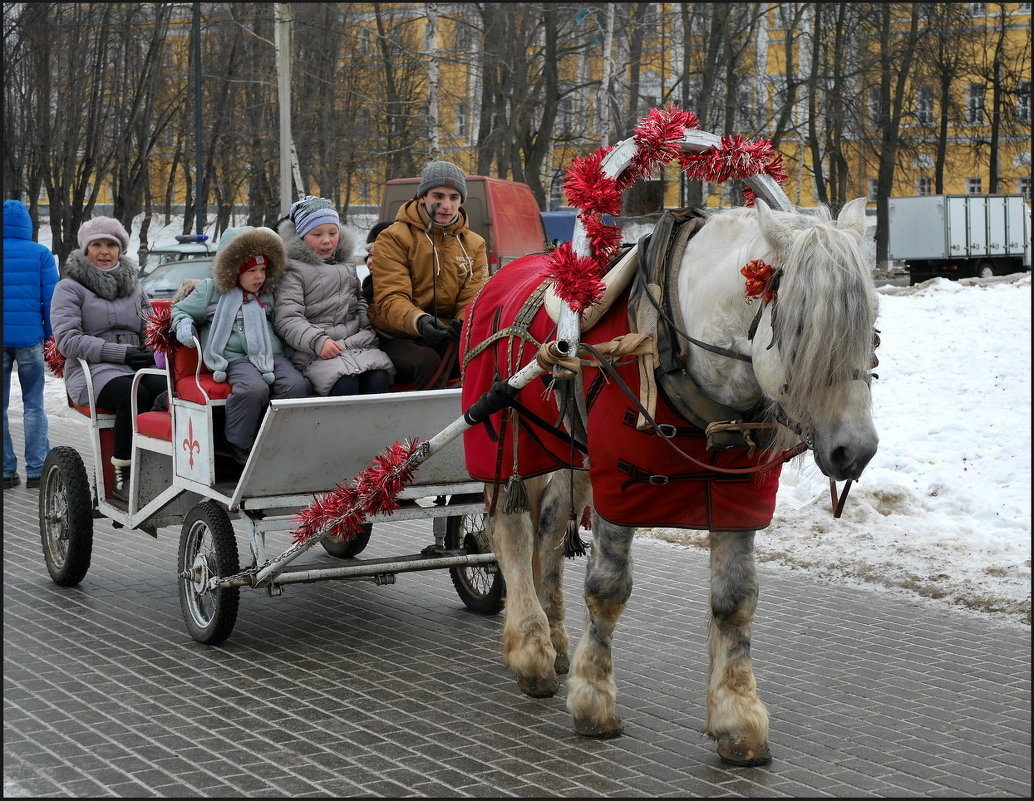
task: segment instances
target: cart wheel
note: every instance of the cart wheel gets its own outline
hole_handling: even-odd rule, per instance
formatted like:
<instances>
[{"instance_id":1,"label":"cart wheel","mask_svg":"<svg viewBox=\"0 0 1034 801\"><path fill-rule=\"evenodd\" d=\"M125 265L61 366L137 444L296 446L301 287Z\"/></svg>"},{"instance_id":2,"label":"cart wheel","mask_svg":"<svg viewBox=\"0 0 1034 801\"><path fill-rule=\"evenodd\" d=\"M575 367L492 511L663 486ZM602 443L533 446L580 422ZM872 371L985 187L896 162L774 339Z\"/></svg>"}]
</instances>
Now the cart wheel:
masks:
<instances>
[{"instance_id":1,"label":"cart wheel","mask_svg":"<svg viewBox=\"0 0 1034 801\"><path fill-rule=\"evenodd\" d=\"M83 461L76 449L66 446L58 446L49 451L42 469L38 505L38 513L43 552L48 571L53 581L60 586L70 587L78 584L87 574L91 562L93 538L93 520L89 481Z\"/></svg>"},{"instance_id":2,"label":"cart wheel","mask_svg":"<svg viewBox=\"0 0 1034 801\"><path fill-rule=\"evenodd\" d=\"M362 552L368 544L372 533L372 524L367 523L362 525L361 529L353 539L346 541L338 540L325 535L321 540L321 544L329 555L342 559L351 558Z\"/></svg>"},{"instance_id":3,"label":"cart wheel","mask_svg":"<svg viewBox=\"0 0 1034 801\"><path fill-rule=\"evenodd\" d=\"M502 573L496 565L479 565L450 568L451 578L459 597L470 610L483 615L495 615L502 609L505 595L505 585ZM472 515L455 516L447 518L446 547L450 549L464 548L470 554L489 553L491 549L486 528L487 516L484 512Z\"/></svg>"},{"instance_id":4,"label":"cart wheel","mask_svg":"<svg viewBox=\"0 0 1034 801\"><path fill-rule=\"evenodd\" d=\"M235 624L239 606L239 587L211 590L206 585L210 578L228 576L239 572L239 560L236 539L228 514L218 503L210 500L195 505L183 522L178 559L180 604L188 632L198 642L210 645L221 643L230 635Z\"/></svg>"}]
</instances>

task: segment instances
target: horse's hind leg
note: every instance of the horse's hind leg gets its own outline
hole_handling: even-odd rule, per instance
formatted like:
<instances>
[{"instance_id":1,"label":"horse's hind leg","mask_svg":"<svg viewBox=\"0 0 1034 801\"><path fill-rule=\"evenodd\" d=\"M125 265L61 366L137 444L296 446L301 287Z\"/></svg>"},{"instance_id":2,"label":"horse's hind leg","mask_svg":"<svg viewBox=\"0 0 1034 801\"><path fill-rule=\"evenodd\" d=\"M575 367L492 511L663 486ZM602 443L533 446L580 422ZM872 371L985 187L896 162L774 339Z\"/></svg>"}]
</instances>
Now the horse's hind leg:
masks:
<instances>
[{"instance_id":1,"label":"horse's hind leg","mask_svg":"<svg viewBox=\"0 0 1034 801\"><path fill-rule=\"evenodd\" d=\"M555 694L559 686L559 679L554 667L556 653L551 641L549 620L539 601L536 584L537 560L536 528L538 521L538 510L543 491L549 479L545 476L524 480L531 512L505 513L506 489L500 486L497 501L489 520L489 534L506 586L505 617L503 636L503 660L516 675L521 690L532 697L549 697ZM494 487L488 486L486 490L490 498L494 493Z\"/></svg>"},{"instance_id":2,"label":"horse's hind leg","mask_svg":"<svg viewBox=\"0 0 1034 801\"><path fill-rule=\"evenodd\" d=\"M538 547L540 570L538 593L540 603L549 621L551 642L556 653L554 668L558 674L568 673L570 663L568 654L569 638L565 623L565 605L563 593L563 578L564 568L563 543L572 510L578 521L581 516L581 512L590 502L590 489L587 471L562 470L553 474L544 494L539 519L539 540Z\"/></svg>"},{"instance_id":3,"label":"horse's hind leg","mask_svg":"<svg viewBox=\"0 0 1034 801\"><path fill-rule=\"evenodd\" d=\"M753 554L754 532L712 531L710 535L710 559L711 581L710 597L711 617L709 632L710 671L707 698L707 717L703 732L716 739L719 757L733 764L747 766L766 764L771 761L768 743L769 718L767 710L757 694L750 653L751 627L756 608L758 590Z\"/></svg>"},{"instance_id":4,"label":"horse's hind leg","mask_svg":"<svg viewBox=\"0 0 1034 801\"><path fill-rule=\"evenodd\" d=\"M622 731L621 721L616 712L616 687L613 677L612 640L615 628L632 589L630 550L634 529L615 526L593 514L593 543L586 570L585 585L586 614L584 630L576 650L568 683L567 709L572 714L575 731L584 736L606 738L618 736Z\"/></svg>"}]
</instances>

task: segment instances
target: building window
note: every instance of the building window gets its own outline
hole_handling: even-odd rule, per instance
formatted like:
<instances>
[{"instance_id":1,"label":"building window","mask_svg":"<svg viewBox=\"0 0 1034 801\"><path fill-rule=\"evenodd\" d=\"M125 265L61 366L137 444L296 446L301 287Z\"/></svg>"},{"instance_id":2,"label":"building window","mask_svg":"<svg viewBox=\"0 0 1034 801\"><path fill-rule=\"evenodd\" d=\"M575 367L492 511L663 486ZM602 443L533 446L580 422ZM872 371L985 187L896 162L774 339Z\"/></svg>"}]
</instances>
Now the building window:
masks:
<instances>
[{"instance_id":1,"label":"building window","mask_svg":"<svg viewBox=\"0 0 1034 801\"><path fill-rule=\"evenodd\" d=\"M1017 192L1023 195L1028 202L1031 198L1030 189L1031 191L1031 178L1028 176L1018 178L1017 183Z\"/></svg>"},{"instance_id":2,"label":"building window","mask_svg":"<svg viewBox=\"0 0 1034 801\"><path fill-rule=\"evenodd\" d=\"M371 182L367 179L361 180L360 191L360 196L362 204L370 204L372 195Z\"/></svg>"},{"instance_id":3,"label":"building window","mask_svg":"<svg viewBox=\"0 0 1034 801\"><path fill-rule=\"evenodd\" d=\"M969 12L971 16L986 16L986 3L971 2L969 5Z\"/></svg>"},{"instance_id":4,"label":"building window","mask_svg":"<svg viewBox=\"0 0 1034 801\"><path fill-rule=\"evenodd\" d=\"M459 137L463 139L467 138L468 134L469 117L466 104L462 103L456 105L455 109L456 119L456 132Z\"/></svg>"},{"instance_id":5,"label":"building window","mask_svg":"<svg viewBox=\"0 0 1034 801\"><path fill-rule=\"evenodd\" d=\"M925 177L919 177L916 182L916 194L922 196L930 195L932 190L932 182L931 178L923 176Z\"/></svg>"},{"instance_id":6,"label":"building window","mask_svg":"<svg viewBox=\"0 0 1034 801\"><path fill-rule=\"evenodd\" d=\"M966 122L971 123L979 123L983 122L984 116L984 84L980 83L969 83L967 93L967 99Z\"/></svg>"},{"instance_id":7,"label":"building window","mask_svg":"<svg viewBox=\"0 0 1034 801\"><path fill-rule=\"evenodd\" d=\"M361 55L366 56L370 54L371 48L372 35L370 29L366 28L361 28L360 31L359 50Z\"/></svg>"},{"instance_id":8,"label":"building window","mask_svg":"<svg viewBox=\"0 0 1034 801\"><path fill-rule=\"evenodd\" d=\"M870 178L868 181L867 202L872 203L877 202L878 196L878 179L874 178Z\"/></svg>"},{"instance_id":9,"label":"building window","mask_svg":"<svg viewBox=\"0 0 1034 801\"><path fill-rule=\"evenodd\" d=\"M359 124L364 133L369 133L370 123L370 113L369 109L363 108L359 111L358 120Z\"/></svg>"},{"instance_id":10,"label":"building window","mask_svg":"<svg viewBox=\"0 0 1034 801\"><path fill-rule=\"evenodd\" d=\"M918 90L916 114L918 122L924 125L928 125L932 123L934 118L934 91L932 86L926 85L922 85Z\"/></svg>"},{"instance_id":11,"label":"building window","mask_svg":"<svg viewBox=\"0 0 1034 801\"><path fill-rule=\"evenodd\" d=\"M458 50L463 51L468 49L470 44L470 30L465 24L457 23L455 27L455 49Z\"/></svg>"},{"instance_id":12,"label":"building window","mask_svg":"<svg viewBox=\"0 0 1034 801\"><path fill-rule=\"evenodd\" d=\"M879 86L874 86L869 88L869 102L868 109L870 122L875 125L880 125L881 110L880 93L881 91Z\"/></svg>"},{"instance_id":13,"label":"building window","mask_svg":"<svg viewBox=\"0 0 1034 801\"><path fill-rule=\"evenodd\" d=\"M1022 81L1019 85L1016 112L1017 122L1028 123L1031 121L1030 107L1031 93L1031 81Z\"/></svg>"},{"instance_id":14,"label":"building window","mask_svg":"<svg viewBox=\"0 0 1034 801\"><path fill-rule=\"evenodd\" d=\"M982 194L982 182L980 177L972 177L966 179L966 190L967 194Z\"/></svg>"},{"instance_id":15,"label":"building window","mask_svg":"<svg viewBox=\"0 0 1034 801\"><path fill-rule=\"evenodd\" d=\"M561 136L568 137L572 135L573 129L572 121L574 115L572 98L569 96L560 100L558 105L557 120L559 132Z\"/></svg>"}]
</instances>

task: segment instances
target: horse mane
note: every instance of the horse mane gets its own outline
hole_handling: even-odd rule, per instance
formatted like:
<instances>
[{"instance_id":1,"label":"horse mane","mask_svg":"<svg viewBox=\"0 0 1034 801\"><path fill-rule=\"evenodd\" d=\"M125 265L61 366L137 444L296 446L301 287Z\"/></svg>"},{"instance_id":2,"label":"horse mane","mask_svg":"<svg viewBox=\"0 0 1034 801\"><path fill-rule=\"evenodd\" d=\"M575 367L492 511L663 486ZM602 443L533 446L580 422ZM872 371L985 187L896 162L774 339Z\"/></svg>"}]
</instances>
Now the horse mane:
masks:
<instances>
[{"instance_id":1,"label":"horse mane","mask_svg":"<svg viewBox=\"0 0 1034 801\"><path fill-rule=\"evenodd\" d=\"M846 382L866 377L871 365L874 326L878 302L870 271L861 251L861 233L834 220L827 206L822 205L813 213L778 214L774 221L776 236L766 229L766 237L775 248L773 264L783 270L774 304L773 334L783 360L786 385L778 405L795 421L809 421L818 416L831 416L844 408Z\"/></svg>"}]
</instances>

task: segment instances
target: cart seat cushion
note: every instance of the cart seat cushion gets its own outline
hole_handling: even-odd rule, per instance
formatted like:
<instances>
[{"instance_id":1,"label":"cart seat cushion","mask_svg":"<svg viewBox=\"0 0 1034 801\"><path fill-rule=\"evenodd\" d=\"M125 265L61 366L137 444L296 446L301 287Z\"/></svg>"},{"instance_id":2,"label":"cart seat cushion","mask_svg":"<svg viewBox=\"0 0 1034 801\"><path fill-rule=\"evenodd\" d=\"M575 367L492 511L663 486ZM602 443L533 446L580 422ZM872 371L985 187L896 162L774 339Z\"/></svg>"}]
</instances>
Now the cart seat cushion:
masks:
<instances>
[{"instance_id":1,"label":"cart seat cushion","mask_svg":"<svg viewBox=\"0 0 1034 801\"><path fill-rule=\"evenodd\" d=\"M172 442L172 435L171 414L167 411L152 411L137 415L137 430L140 435Z\"/></svg>"},{"instance_id":2,"label":"cart seat cushion","mask_svg":"<svg viewBox=\"0 0 1034 801\"><path fill-rule=\"evenodd\" d=\"M87 418L91 418L91 411L89 405L84 405L76 404L70 397L66 396L69 407L73 409ZM114 412L106 409L98 408L96 413L99 415L114 415Z\"/></svg>"},{"instance_id":3,"label":"cart seat cushion","mask_svg":"<svg viewBox=\"0 0 1034 801\"><path fill-rule=\"evenodd\" d=\"M205 397L199 389L195 376L198 363L198 353L196 349L179 346L175 348L172 360L173 379L176 396L181 399L201 404L206 402ZM231 392L232 386L228 383L215 381L210 371L203 365L199 380L202 387L212 400L225 400Z\"/></svg>"}]
</instances>

